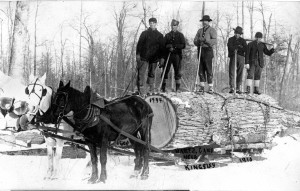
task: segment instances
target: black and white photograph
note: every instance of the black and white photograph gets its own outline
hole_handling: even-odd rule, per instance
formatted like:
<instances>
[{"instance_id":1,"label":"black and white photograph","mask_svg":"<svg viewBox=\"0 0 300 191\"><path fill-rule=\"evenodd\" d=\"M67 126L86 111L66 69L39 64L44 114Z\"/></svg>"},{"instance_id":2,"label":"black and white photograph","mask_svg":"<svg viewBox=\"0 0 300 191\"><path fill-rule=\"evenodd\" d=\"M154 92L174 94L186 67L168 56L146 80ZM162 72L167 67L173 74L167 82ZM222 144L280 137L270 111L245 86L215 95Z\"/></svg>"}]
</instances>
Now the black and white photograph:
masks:
<instances>
[{"instance_id":1,"label":"black and white photograph","mask_svg":"<svg viewBox=\"0 0 300 191\"><path fill-rule=\"evenodd\" d=\"M252 190L275 190L300 191L300 1L245 1L230 0L224 1L172 0L48 0L0 1L0 190Z\"/></svg>"}]
</instances>

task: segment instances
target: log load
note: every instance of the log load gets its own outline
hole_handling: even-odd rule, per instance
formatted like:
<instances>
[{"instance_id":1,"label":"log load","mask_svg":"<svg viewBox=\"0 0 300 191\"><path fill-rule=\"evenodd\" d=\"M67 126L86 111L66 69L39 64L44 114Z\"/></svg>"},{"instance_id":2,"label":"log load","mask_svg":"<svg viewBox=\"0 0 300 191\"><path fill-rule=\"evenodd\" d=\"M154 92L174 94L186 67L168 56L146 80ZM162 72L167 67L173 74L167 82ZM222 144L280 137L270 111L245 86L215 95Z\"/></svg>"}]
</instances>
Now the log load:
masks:
<instances>
[{"instance_id":1,"label":"log load","mask_svg":"<svg viewBox=\"0 0 300 191\"><path fill-rule=\"evenodd\" d=\"M163 149L171 149L196 146L215 143L224 148L234 148L241 147L246 148L250 145L260 145L257 147L264 147L268 144L272 143L272 139L281 131L292 128L300 129L300 113L285 110L279 106L277 101L271 97L266 95L253 96L247 95L239 95L235 96L227 93L222 94L216 93L212 94L206 93L203 95L188 92L176 93L171 92L164 95L171 99L177 109L177 113L179 120L179 126L172 141Z\"/></svg>"}]
</instances>

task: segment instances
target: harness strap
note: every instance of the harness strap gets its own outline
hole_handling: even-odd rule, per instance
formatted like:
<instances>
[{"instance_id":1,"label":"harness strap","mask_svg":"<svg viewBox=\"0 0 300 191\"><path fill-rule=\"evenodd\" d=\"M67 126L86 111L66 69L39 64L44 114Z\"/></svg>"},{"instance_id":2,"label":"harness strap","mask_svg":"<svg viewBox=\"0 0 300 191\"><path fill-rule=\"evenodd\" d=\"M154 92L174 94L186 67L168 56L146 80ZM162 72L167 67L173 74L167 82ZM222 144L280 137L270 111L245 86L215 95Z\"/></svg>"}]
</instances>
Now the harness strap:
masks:
<instances>
[{"instance_id":1,"label":"harness strap","mask_svg":"<svg viewBox=\"0 0 300 191\"><path fill-rule=\"evenodd\" d=\"M80 132L81 132L80 128L79 128L70 120L65 116L62 117L62 118L66 123L72 127L73 127L74 130Z\"/></svg>"},{"instance_id":2,"label":"harness strap","mask_svg":"<svg viewBox=\"0 0 300 191\"><path fill-rule=\"evenodd\" d=\"M147 145L147 143L139 139L138 139L132 135L120 129L115 125L106 117L102 115L100 115L100 118L109 125L115 130L121 134L129 138L134 141L139 143L145 146ZM151 145L149 145L150 149L160 153L164 155L166 155L166 153L159 149Z\"/></svg>"}]
</instances>

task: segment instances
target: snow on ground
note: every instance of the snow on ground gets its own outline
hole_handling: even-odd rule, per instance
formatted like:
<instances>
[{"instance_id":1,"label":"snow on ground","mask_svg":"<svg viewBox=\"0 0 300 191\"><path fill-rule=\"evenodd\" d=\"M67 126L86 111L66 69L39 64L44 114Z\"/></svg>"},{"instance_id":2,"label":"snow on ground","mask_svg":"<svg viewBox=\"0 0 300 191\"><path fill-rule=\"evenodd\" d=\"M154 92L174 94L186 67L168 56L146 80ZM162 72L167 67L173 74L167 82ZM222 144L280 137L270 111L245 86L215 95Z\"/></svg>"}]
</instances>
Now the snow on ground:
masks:
<instances>
[{"instance_id":1,"label":"snow on ground","mask_svg":"<svg viewBox=\"0 0 300 191\"><path fill-rule=\"evenodd\" d=\"M46 172L47 162L47 157L43 156L14 156L0 155L0 189L152 189L186 189L209 190L300 190L300 142L290 137L284 138L276 138L274 141L279 144L271 150L266 150L262 155L267 160L261 161L256 161L245 163L231 163L226 167L202 170L198 170L186 171L175 166L157 166L151 163L150 170L150 176L148 180L130 179L129 177L133 171L134 158L127 156L109 156L107 165L108 179L106 183L91 184L87 184L87 173L90 170L85 168L87 159L62 159L61 168L59 179L55 180L44 180L43 178Z\"/></svg>"}]
</instances>

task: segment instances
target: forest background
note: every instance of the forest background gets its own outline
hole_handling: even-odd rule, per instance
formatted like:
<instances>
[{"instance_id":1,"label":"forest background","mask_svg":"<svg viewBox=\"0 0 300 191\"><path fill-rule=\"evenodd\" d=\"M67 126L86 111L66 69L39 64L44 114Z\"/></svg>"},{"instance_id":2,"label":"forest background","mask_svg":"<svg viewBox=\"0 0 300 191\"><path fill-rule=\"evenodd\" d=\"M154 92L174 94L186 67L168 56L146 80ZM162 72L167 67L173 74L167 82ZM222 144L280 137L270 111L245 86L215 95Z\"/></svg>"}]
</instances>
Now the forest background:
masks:
<instances>
[{"instance_id":1,"label":"forest background","mask_svg":"<svg viewBox=\"0 0 300 191\"><path fill-rule=\"evenodd\" d=\"M207 2L195 1L105 1L6 1L0 2L0 70L6 74L19 79L27 85L30 74L41 75L47 73L47 84L55 89L58 87L59 80L67 81L71 80L71 85L82 90L87 85L91 85L93 89L106 98L111 98L123 96L125 90L133 91L135 85L136 67L135 50L140 33L148 28L148 19L155 16L158 21L157 29L165 35L171 30L170 23L172 19L180 20L179 29L184 35L187 43L182 62L183 74L182 85L185 90L192 90L195 82L197 63L196 48L193 44L193 39L197 31L203 24L199 21L203 14L208 14L212 19L211 26L216 29L218 36L218 44L214 49L213 71L214 75L214 85L217 92L225 92L229 82L228 71L229 61L227 49L228 38L234 35L233 29L237 26L244 27L244 39L254 39L255 32L261 31L264 35L264 41L273 44L277 51L271 57L265 56L266 65L262 74L261 87L262 91L278 100L280 105L288 109L300 111L300 64L299 60L300 40L299 30L300 26L300 1L211 1ZM175 86L171 71L167 85L170 89ZM161 69L156 69L156 87L158 87L160 80Z\"/></svg>"}]
</instances>

